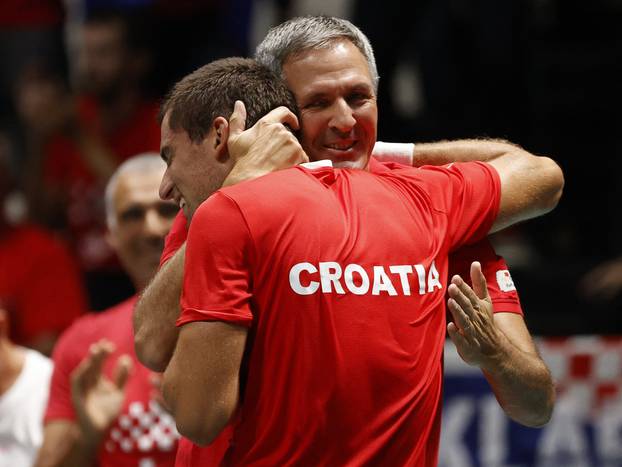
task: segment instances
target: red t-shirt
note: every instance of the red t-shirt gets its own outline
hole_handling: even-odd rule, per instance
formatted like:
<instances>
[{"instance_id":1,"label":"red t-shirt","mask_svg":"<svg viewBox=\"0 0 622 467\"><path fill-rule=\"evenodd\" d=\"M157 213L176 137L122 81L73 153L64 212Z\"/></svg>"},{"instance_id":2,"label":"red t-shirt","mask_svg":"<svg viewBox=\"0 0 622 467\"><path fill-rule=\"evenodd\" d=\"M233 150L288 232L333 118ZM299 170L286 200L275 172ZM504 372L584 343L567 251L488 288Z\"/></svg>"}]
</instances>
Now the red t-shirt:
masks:
<instances>
[{"instance_id":1,"label":"red t-shirt","mask_svg":"<svg viewBox=\"0 0 622 467\"><path fill-rule=\"evenodd\" d=\"M523 315L519 298L507 265L503 257L497 255L489 240L485 238L472 245L464 245L449 255L449 268L448 281L455 275L459 275L470 284L470 266L473 261L479 261L488 286L488 290L494 309L494 313L507 312ZM392 162L382 163L372 157L370 161L369 168L372 173L381 173L406 167L398 163Z\"/></svg>"},{"instance_id":2,"label":"red t-shirt","mask_svg":"<svg viewBox=\"0 0 622 467\"><path fill-rule=\"evenodd\" d=\"M449 256L449 270L448 281L457 273L470 284L470 267L473 260L481 263L483 273L486 278L489 293L495 313L513 313L524 316L517 291L512 279L507 265L503 257L497 255L488 239L484 239L474 244L462 247Z\"/></svg>"},{"instance_id":3,"label":"red t-shirt","mask_svg":"<svg viewBox=\"0 0 622 467\"><path fill-rule=\"evenodd\" d=\"M9 309L11 320L11 339L21 345L28 345L39 336L46 333L59 334L73 322L86 308L85 298L77 267L67 248L47 232L35 226L26 225L8 229L0 234L0 302Z\"/></svg>"},{"instance_id":4,"label":"red t-shirt","mask_svg":"<svg viewBox=\"0 0 622 467\"><path fill-rule=\"evenodd\" d=\"M240 408L233 426L232 442L224 460L226 464L370 465L390 462L395 465L436 465L439 442L442 374L441 359L445 334L445 301L448 251L485 237L497 214L500 188L496 171L484 163L453 164L450 168L398 169L378 175L358 170L324 168L310 170L300 167L279 171L252 181L223 189L208 199L196 212L188 235L180 325L195 321L222 321L249 327L249 349Z\"/></svg>"},{"instance_id":5,"label":"red t-shirt","mask_svg":"<svg viewBox=\"0 0 622 467\"><path fill-rule=\"evenodd\" d=\"M50 139L44 149L44 181L46 189L66 202L68 228L82 269L87 271L104 269L117 267L114 253L105 238L106 234L104 203L104 190L106 181L99 181L85 160L83 154L72 140L60 134ZM160 131L157 121L158 106L154 103L144 101L126 122L110 132L105 132L101 120L101 112L96 100L84 97L78 101L78 113L82 125L99 138L115 157L114 163L118 165L130 157L149 151L159 152Z\"/></svg>"},{"instance_id":6,"label":"red t-shirt","mask_svg":"<svg viewBox=\"0 0 622 467\"><path fill-rule=\"evenodd\" d=\"M104 338L115 344L116 349L105 362L103 372L111 380L119 357L124 354L130 355L133 365L126 387L126 395L120 415L107 432L98 452L97 460L100 467L135 467L145 465L168 467L174 465L175 455L178 436L173 418L157 403L156 392L151 380L153 373L139 363L134 351L132 324L132 313L137 297L133 297L101 313L86 315L74 323L61 337L56 346L53 354L54 370L51 383L50 396L44 422L55 420L75 420L76 416L71 397L70 375L75 368L88 354L90 345Z\"/></svg>"}]
</instances>

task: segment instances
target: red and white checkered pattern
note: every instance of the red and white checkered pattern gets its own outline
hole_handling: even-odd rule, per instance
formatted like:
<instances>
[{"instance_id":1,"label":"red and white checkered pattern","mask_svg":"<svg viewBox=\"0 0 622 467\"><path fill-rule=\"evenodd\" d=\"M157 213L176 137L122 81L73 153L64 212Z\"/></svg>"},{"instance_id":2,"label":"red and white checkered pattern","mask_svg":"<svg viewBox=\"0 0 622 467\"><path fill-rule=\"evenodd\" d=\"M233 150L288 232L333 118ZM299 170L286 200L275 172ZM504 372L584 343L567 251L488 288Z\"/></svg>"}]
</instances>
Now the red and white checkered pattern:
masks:
<instances>
[{"instance_id":1,"label":"red and white checkered pattern","mask_svg":"<svg viewBox=\"0 0 622 467\"><path fill-rule=\"evenodd\" d=\"M604 410L611 404L622 404L622 336L576 336L574 337L539 339L537 341L542 357L549 367L556 383L559 399L573 399L576 407L582 407L589 414L593 415L597 412Z\"/></svg>"},{"instance_id":2,"label":"red and white checkered pattern","mask_svg":"<svg viewBox=\"0 0 622 467\"><path fill-rule=\"evenodd\" d=\"M567 405L581 411L586 416L593 416L615 404L622 407L622 336L574 336L559 338L537 338L536 343L543 359L550 369L556 384L558 399L557 403ZM448 339L445 345L445 373L455 375L463 375L479 373L479 368L468 366L460 359L452 342Z\"/></svg>"},{"instance_id":3,"label":"red and white checkered pattern","mask_svg":"<svg viewBox=\"0 0 622 467\"><path fill-rule=\"evenodd\" d=\"M178 437L174 420L156 401L151 400L148 407L138 400L131 403L127 414L121 414L110 431L110 439L104 447L110 452L114 452L118 449L126 453L137 451L143 453L149 452L157 445L158 450L166 452L172 450ZM148 467L149 463L143 466Z\"/></svg>"}]
</instances>

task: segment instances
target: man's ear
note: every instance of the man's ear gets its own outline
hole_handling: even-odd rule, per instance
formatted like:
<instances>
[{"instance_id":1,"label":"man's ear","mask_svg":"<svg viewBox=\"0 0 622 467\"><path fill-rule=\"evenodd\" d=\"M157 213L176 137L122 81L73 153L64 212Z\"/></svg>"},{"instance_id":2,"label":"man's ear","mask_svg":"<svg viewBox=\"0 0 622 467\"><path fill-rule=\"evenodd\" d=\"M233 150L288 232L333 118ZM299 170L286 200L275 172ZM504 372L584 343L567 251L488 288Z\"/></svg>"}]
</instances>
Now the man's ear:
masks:
<instances>
[{"instance_id":1,"label":"man's ear","mask_svg":"<svg viewBox=\"0 0 622 467\"><path fill-rule=\"evenodd\" d=\"M216 153L217 160L223 162L229 159L227 144L229 135L229 123L227 119L221 116L218 117L213 120L213 127L214 135L213 146Z\"/></svg>"}]
</instances>

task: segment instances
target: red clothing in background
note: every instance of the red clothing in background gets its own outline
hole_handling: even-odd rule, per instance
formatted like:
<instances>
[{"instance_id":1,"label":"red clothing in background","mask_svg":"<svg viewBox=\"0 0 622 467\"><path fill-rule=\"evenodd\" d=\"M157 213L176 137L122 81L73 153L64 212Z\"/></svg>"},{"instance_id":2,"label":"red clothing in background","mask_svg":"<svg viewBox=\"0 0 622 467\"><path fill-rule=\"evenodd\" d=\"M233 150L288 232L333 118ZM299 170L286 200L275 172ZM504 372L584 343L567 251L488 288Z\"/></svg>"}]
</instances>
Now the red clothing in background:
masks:
<instances>
[{"instance_id":1,"label":"red clothing in background","mask_svg":"<svg viewBox=\"0 0 622 467\"><path fill-rule=\"evenodd\" d=\"M135 467L145 465L156 467L173 467L175 460L175 455L178 436L173 418L159 405L156 390L151 380L153 373L140 364L135 354L132 327L132 313L137 297L135 296L101 313L86 315L73 324L60 338L53 353L54 371L52 377L49 401L45 417L45 423L55 420L76 420L76 415L72 403L70 378L74 369L88 354L91 345L104 338L115 344L115 350L104 363L103 372L106 377L114 381L114 371L119 357L125 354L131 357L133 365L125 388L126 394L119 417L115 420L102 441L97 457L97 465L101 467Z\"/></svg>"},{"instance_id":2,"label":"red clothing in background","mask_svg":"<svg viewBox=\"0 0 622 467\"><path fill-rule=\"evenodd\" d=\"M19 226L0 233L0 301L9 309L11 320L11 339L20 345L27 345L39 336L47 333L58 334L71 324L86 308L85 299L76 264L65 246L47 232L35 226Z\"/></svg>"},{"instance_id":3,"label":"red clothing in background","mask_svg":"<svg viewBox=\"0 0 622 467\"><path fill-rule=\"evenodd\" d=\"M104 189L106 181L98 181L95 174L85 161L76 144L64 135L58 135L50 140L45 149L43 168L45 186L48 191L62 197L67 207L67 220L70 237L82 270L87 271L111 268L116 268L115 255L105 239ZM107 135L103 130L97 103L93 99L83 98L79 101L79 117L84 126L99 138L116 157L115 164L118 165L128 158L147 151L159 152L160 132L157 120L158 106L153 103L143 103L126 123Z\"/></svg>"}]
</instances>

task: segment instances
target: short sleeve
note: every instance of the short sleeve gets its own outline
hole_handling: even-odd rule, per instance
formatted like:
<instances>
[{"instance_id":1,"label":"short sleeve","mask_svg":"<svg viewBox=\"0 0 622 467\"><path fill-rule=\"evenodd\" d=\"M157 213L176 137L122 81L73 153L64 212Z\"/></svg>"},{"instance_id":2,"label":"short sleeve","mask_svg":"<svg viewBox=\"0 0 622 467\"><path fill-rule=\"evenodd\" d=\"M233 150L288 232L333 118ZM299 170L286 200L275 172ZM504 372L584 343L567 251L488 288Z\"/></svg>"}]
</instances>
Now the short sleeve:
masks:
<instances>
[{"instance_id":1,"label":"short sleeve","mask_svg":"<svg viewBox=\"0 0 622 467\"><path fill-rule=\"evenodd\" d=\"M223 193L217 192L199 207L194 215L190 226L186 248L184 276L181 303L182 313L176 324L181 325L196 321L222 321L244 326L250 326L253 319L249 304L251 297L250 270L250 258L252 254L252 244L248 227L236 203Z\"/></svg>"},{"instance_id":2,"label":"short sleeve","mask_svg":"<svg viewBox=\"0 0 622 467\"><path fill-rule=\"evenodd\" d=\"M495 313L508 312L524 316L518 293L512 279L507 264L503 258L497 254L487 238L475 244L460 248L449 257L449 278L458 274L470 284L470 266L473 261L481 262L483 274L486 278L489 293Z\"/></svg>"},{"instance_id":3,"label":"short sleeve","mask_svg":"<svg viewBox=\"0 0 622 467\"><path fill-rule=\"evenodd\" d=\"M448 220L448 233L450 244L450 251L463 245L473 243L485 237L490 230L498 214L500 199L500 180L498 174L494 168L488 164L480 162L468 162L466 163L454 163L443 167L425 166L420 168L421 174L427 186L427 190L431 197L431 202L435 209L444 212Z\"/></svg>"},{"instance_id":4,"label":"short sleeve","mask_svg":"<svg viewBox=\"0 0 622 467\"><path fill-rule=\"evenodd\" d=\"M174 220L169 232L166 236L163 251L160 260L160 268L176 253L186 240L188 235L187 222L183 210L180 210Z\"/></svg>"}]
</instances>

